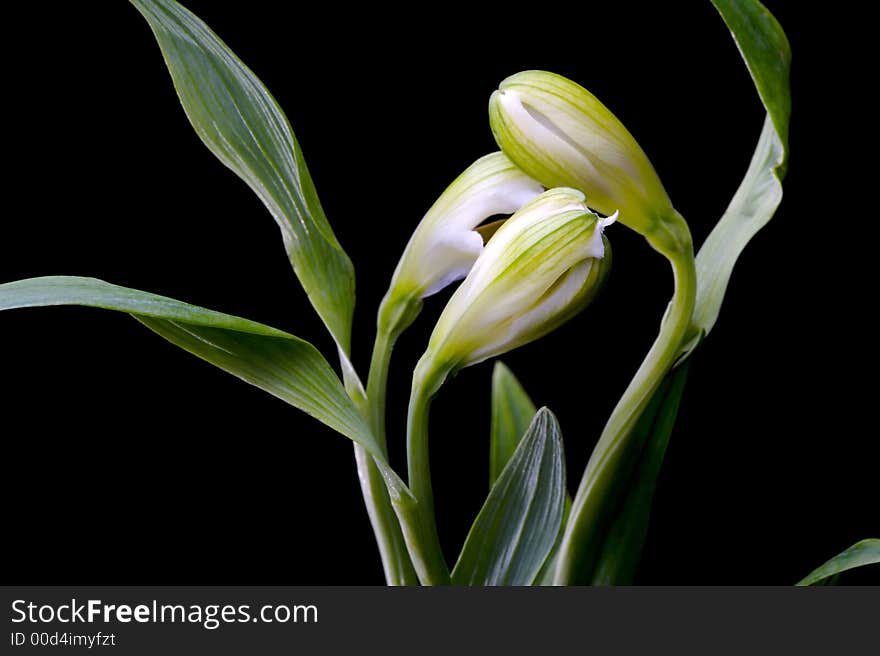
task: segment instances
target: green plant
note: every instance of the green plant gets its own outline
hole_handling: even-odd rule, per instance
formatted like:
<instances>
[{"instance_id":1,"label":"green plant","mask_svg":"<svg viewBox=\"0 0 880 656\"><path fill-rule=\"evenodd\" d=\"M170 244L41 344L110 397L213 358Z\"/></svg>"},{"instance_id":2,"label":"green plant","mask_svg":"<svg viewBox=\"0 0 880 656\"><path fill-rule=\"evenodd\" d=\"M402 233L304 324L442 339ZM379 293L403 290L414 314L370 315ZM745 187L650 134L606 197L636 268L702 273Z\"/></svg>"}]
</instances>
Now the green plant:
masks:
<instances>
[{"instance_id":1,"label":"green plant","mask_svg":"<svg viewBox=\"0 0 880 656\"><path fill-rule=\"evenodd\" d=\"M275 328L92 279L61 277L26 280L0 285L0 309L75 304L125 311L174 344L300 408L354 441L361 483L389 583L531 584L536 583L623 583L632 579L646 531L652 492L685 383L688 357L714 325L736 257L779 205L786 154L789 102L787 86L788 47L780 27L758 2L715 2L742 50L768 115L753 163L728 210L695 258L686 221L675 211L651 165L634 140L609 111L578 85L557 76L529 71L506 80L491 103L492 128L503 152L485 156L461 175L440 198L413 234L378 313L378 331L365 386L349 360L354 299L354 269L325 217L301 153L286 118L262 84L200 20L171 0L132 0L154 31L188 118L207 147L257 193L279 225L294 271L337 345L342 378L311 344ZM618 209L620 222L638 232L672 264L677 289L656 342L608 422L575 497L567 501L560 430L549 410L537 411L511 373L498 365L493 386L492 489L451 573L440 551L433 516L427 449L429 401L449 373L542 336L587 304L600 286L610 263L610 248L602 232ZM414 375L410 409L408 486L387 464L384 398L393 343L418 315L424 297L461 278L466 279L451 300ZM478 225L493 214L515 214L500 227ZM562 93L568 105L553 105L553 92ZM540 129L548 130L543 139L522 139ZM610 153L610 160L595 159L595 153Z\"/></svg>"}]
</instances>

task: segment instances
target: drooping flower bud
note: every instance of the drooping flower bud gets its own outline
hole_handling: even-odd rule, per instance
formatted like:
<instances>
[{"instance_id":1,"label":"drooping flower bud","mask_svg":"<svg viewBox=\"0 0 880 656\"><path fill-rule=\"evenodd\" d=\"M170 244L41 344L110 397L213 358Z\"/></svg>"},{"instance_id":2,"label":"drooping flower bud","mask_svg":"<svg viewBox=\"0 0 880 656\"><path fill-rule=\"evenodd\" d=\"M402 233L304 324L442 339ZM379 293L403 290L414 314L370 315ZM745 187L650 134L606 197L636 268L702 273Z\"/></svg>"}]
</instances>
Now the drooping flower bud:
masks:
<instances>
[{"instance_id":1,"label":"drooping flower bud","mask_svg":"<svg viewBox=\"0 0 880 656\"><path fill-rule=\"evenodd\" d=\"M429 377L474 364L539 338L559 326L584 308L595 295L608 268L603 230L615 218L601 219L586 206L583 194L573 189L560 188L547 191L524 206L498 229L486 246L463 283L452 296L441 316L430 339L429 346L419 365L420 375Z\"/></svg>"},{"instance_id":2,"label":"drooping flower bud","mask_svg":"<svg viewBox=\"0 0 880 656\"><path fill-rule=\"evenodd\" d=\"M475 229L485 219L498 214L511 214L543 191L542 186L519 169L503 153L497 152L482 157L464 171L443 193L426 214L414 232L395 271L392 287L395 294L423 298L439 291L448 285L466 276L484 247L483 238Z\"/></svg>"},{"instance_id":3,"label":"drooping flower bud","mask_svg":"<svg viewBox=\"0 0 880 656\"><path fill-rule=\"evenodd\" d=\"M506 78L491 96L489 107L491 129L499 146L508 157L527 173L547 187L569 186L584 192L589 206L604 214L619 211L619 221L646 236L669 230L665 224L679 222L669 199L652 165L638 144L622 124L602 103L583 87L562 76L542 71L525 71Z\"/></svg>"}]
</instances>

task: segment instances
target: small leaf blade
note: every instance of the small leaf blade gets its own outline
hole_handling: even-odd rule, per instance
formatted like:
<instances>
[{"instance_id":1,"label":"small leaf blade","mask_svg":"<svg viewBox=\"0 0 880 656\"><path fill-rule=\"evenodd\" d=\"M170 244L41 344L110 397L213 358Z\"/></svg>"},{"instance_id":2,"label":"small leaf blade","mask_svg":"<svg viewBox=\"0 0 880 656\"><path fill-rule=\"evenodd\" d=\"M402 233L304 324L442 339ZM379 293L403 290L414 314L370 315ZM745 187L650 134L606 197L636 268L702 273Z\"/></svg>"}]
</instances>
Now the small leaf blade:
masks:
<instances>
[{"instance_id":1,"label":"small leaf blade","mask_svg":"<svg viewBox=\"0 0 880 656\"><path fill-rule=\"evenodd\" d=\"M562 521L565 498L565 475L561 435L557 421L549 410L543 408L538 411L516 450L490 492L470 531L452 575L454 585L531 585L539 573L558 536Z\"/></svg>"},{"instance_id":2,"label":"small leaf blade","mask_svg":"<svg viewBox=\"0 0 880 656\"><path fill-rule=\"evenodd\" d=\"M512 456L521 438L528 428L537 410L527 393L508 367L499 361L495 364L492 380L492 398L490 444L490 486L494 484Z\"/></svg>"},{"instance_id":3,"label":"small leaf blade","mask_svg":"<svg viewBox=\"0 0 880 656\"><path fill-rule=\"evenodd\" d=\"M822 585L824 581L845 571L855 568L873 564L880 564L880 539L865 539L855 544L831 559L812 572L796 584L796 586L805 586Z\"/></svg>"},{"instance_id":4,"label":"small leaf blade","mask_svg":"<svg viewBox=\"0 0 880 656\"><path fill-rule=\"evenodd\" d=\"M339 244L325 216L299 146L286 117L264 85L200 19L173 0L130 0L150 25L161 50L186 114L199 137L217 158L246 182L265 204L280 228L291 263L311 302L343 352L348 354L354 303L354 271L350 260Z\"/></svg>"},{"instance_id":5,"label":"small leaf blade","mask_svg":"<svg viewBox=\"0 0 880 656\"><path fill-rule=\"evenodd\" d=\"M0 310L69 305L80 305L124 312L132 315L152 330L181 348L300 409L364 447L372 454L381 458L381 452L371 432L328 363L310 343L287 333L256 322L187 304L170 298L118 286L92 278L54 276L16 281L0 285Z\"/></svg>"},{"instance_id":6,"label":"small leaf blade","mask_svg":"<svg viewBox=\"0 0 880 656\"><path fill-rule=\"evenodd\" d=\"M537 410L531 399L516 377L506 365L498 360L493 371L492 386L492 417L490 439L490 487L495 483L527 430ZM534 583L536 585L552 585L555 559L561 540L561 529L560 534ZM572 503L570 496L566 491L562 524L563 528Z\"/></svg>"}]
</instances>

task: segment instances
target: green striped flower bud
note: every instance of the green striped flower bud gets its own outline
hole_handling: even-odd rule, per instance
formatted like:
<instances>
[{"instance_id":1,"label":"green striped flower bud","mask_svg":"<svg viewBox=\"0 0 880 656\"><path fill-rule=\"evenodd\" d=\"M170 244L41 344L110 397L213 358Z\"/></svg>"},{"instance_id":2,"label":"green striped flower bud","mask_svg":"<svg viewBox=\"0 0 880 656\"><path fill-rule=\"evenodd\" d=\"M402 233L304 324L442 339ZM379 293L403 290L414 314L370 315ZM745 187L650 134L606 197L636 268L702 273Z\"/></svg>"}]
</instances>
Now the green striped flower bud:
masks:
<instances>
[{"instance_id":1,"label":"green striped flower bud","mask_svg":"<svg viewBox=\"0 0 880 656\"><path fill-rule=\"evenodd\" d=\"M452 296L436 325L427 350L418 366L417 377L444 377L446 373L503 353L547 334L583 309L595 295L609 266L602 231L615 218L601 219L586 206L583 194L573 189L560 188L545 192L524 206L500 227L485 247L465 280Z\"/></svg>"},{"instance_id":2,"label":"green striped flower bud","mask_svg":"<svg viewBox=\"0 0 880 656\"><path fill-rule=\"evenodd\" d=\"M602 103L583 87L562 76L542 71L525 71L506 78L491 96L489 107L491 129L498 144L504 153L525 172L548 188L564 186L576 188L586 194L588 205L606 215L619 211L620 222L646 236L662 250L677 249L679 219L650 161L626 128Z\"/></svg>"}]
</instances>

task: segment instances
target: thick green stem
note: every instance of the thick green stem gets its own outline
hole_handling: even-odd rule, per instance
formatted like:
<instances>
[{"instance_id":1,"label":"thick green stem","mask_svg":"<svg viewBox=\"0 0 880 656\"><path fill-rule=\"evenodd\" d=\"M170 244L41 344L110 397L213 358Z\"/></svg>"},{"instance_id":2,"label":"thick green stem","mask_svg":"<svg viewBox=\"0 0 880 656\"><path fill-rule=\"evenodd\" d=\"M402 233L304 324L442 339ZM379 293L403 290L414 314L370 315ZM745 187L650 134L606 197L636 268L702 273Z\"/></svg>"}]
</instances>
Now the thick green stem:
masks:
<instances>
[{"instance_id":1,"label":"thick green stem","mask_svg":"<svg viewBox=\"0 0 880 656\"><path fill-rule=\"evenodd\" d=\"M355 444L355 455L359 479L364 500L377 543L387 584L392 586L401 585L416 585L418 581L407 550L396 514L392 508L385 482L372 457L361 447Z\"/></svg>"},{"instance_id":2,"label":"thick green stem","mask_svg":"<svg viewBox=\"0 0 880 656\"><path fill-rule=\"evenodd\" d=\"M413 565L399 521L391 502L385 481L373 459L362 449L356 446L355 450L361 487L382 560L387 583L391 585L416 585L419 580ZM387 302L382 302L367 384L365 413L375 436L382 449L386 452L385 407L388 374L393 346L402 329L399 322L390 323L383 319L387 314Z\"/></svg>"},{"instance_id":3,"label":"thick green stem","mask_svg":"<svg viewBox=\"0 0 880 656\"><path fill-rule=\"evenodd\" d=\"M418 542L412 546L417 550L424 569L423 583L433 585L448 584L450 580L449 570L440 545L434 510L429 458L429 412L431 400L439 385L435 376L427 380L422 374L425 369L420 362L415 371L408 412L407 431L407 446L409 487L418 505L418 522L413 531L413 536ZM442 382L443 376L438 378Z\"/></svg>"},{"instance_id":4,"label":"thick green stem","mask_svg":"<svg viewBox=\"0 0 880 656\"><path fill-rule=\"evenodd\" d=\"M407 430L408 486L425 512L433 516L434 512L432 483L431 479L429 457L429 414L431 398L415 378L408 409Z\"/></svg>"},{"instance_id":5,"label":"thick green stem","mask_svg":"<svg viewBox=\"0 0 880 656\"><path fill-rule=\"evenodd\" d=\"M369 418L371 427L384 448L386 448L385 411L388 375L392 351L397 337L379 325L374 346L370 366L366 393L369 404Z\"/></svg>"},{"instance_id":6,"label":"thick green stem","mask_svg":"<svg viewBox=\"0 0 880 656\"><path fill-rule=\"evenodd\" d=\"M402 530L411 559L419 580L424 585L450 585L450 575L438 546L432 517L428 516L409 489L390 468L386 466L384 472L389 493Z\"/></svg>"},{"instance_id":7,"label":"thick green stem","mask_svg":"<svg viewBox=\"0 0 880 656\"><path fill-rule=\"evenodd\" d=\"M387 530L380 533L387 539L390 535L394 540L388 549L383 551L383 563L395 565L399 582L405 584L444 585L450 582L449 571L439 547L433 511L430 502L427 508L385 465L383 486L384 498L389 500L387 508L396 514L393 532ZM417 294L400 294L392 287L380 306L377 325L377 335L372 357L367 387L368 413L371 427L385 449L385 402L389 364L392 350L397 337L415 320L423 304ZM427 408L425 408L425 438L427 438ZM381 551L383 543L377 529L377 537ZM373 469L377 477L381 476L374 462ZM385 503L382 504L383 518L387 515Z\"/></svg>"},{"instance_id":8,"label":"thick green stem","mask_svg":"<svg viewBox=\"0 0 880 656\"><path fill-rule=\"evenodd\" d=\"M387 585L416 585L418 581L397 515L391 501L385 479L375 461L362 447L355 445L355 456L359 480L366 508L378 546ZM366 395L343 359L343 373L346 379L346 388L369 423L383 455L387 454L384 416L387 379L393 345L402 328L397 329L401 321L389 323L387 319L387 297L380 308L380 317L370 365ZM416 301L403 304L409 309Z\"/></svg>"},{"instance_id":9,"label":"thick green stem","mask_svg":"<svg viewBox=\"0 0 880 656\"><path fill-rule=\"evenodd\" d=\"M410 585L420 582L425 585L442 585L450 583L450 574L439 546L432 504L424 505L385 464L383 469L365 454L360 454L359 470L363 461L362 485L389 582ZM422 303L418 297L394 294L393 290L382 300L366 393L366 412L372 428L384 451L385 447L385 402L389 364L392 350L397 338L419 313ZM424 398L423 419L418 422L427 441L427 405L430 399L430 394ZM370 485L364 487L365 477Z\"/></svg>"},{"instance_id":10,"label":"thick green stem","mask_svg":"<svg viewBox=\"0 0 880 656\"><path fill-rule=\"evenodd\" d=\"M603 515L617 479L626 466L629 443L633 428L664 377L674 364L682 341L687 337L695 302L696 276L692 244L686 223L676 214L674 220L675 247L668 249L658 248L671 262L675 281L675 291L665 314L658 337L610 417L587 465L574 501L561 546L554 584L588 583L590 568L598 552L603 526ZM664 244L674 243L667 238Z\"/></svg>"},{"instance_id":11,"label":"thick green stem","mask_svg":"<svg viewBox=\"0 0 880 656\"><path fill-rule=\"evenodd\" d=\"M363 498L379 550L387 585L402 585L414 582L411 565L407 570L408 560L401 533L389 496L385 482L372 456L356 443L354 449L357 470ZM369 403L354 371L348 363L346 355L342 354L342 370L347 392L368 421L371 415ZM382 434L374 433L377 441L384 455L385 449L385 440Z\"/></svg>"},{"instance_id":12,"label":"thick green stem","mask_svg":"<svg viewBox=\"0 0 880 656\"><path fill-rule=\"evenodd\" d=\"M367 456L364 465L364 470L369 478L369 487L372 493L379 497L372 509L368 503L368 508L380 548L387 581L391 585L418 585L418 579L412 563L398 519L392 506L384 480L372 459ZM388 374L393 347L398 333L392 333L380 321L372 354L367 387L368 412L370 424L383 449L386 449L385 414L385 404ZM372 513L373 509L382 511L374 520Z\"/></svg>"}]
</instances>

